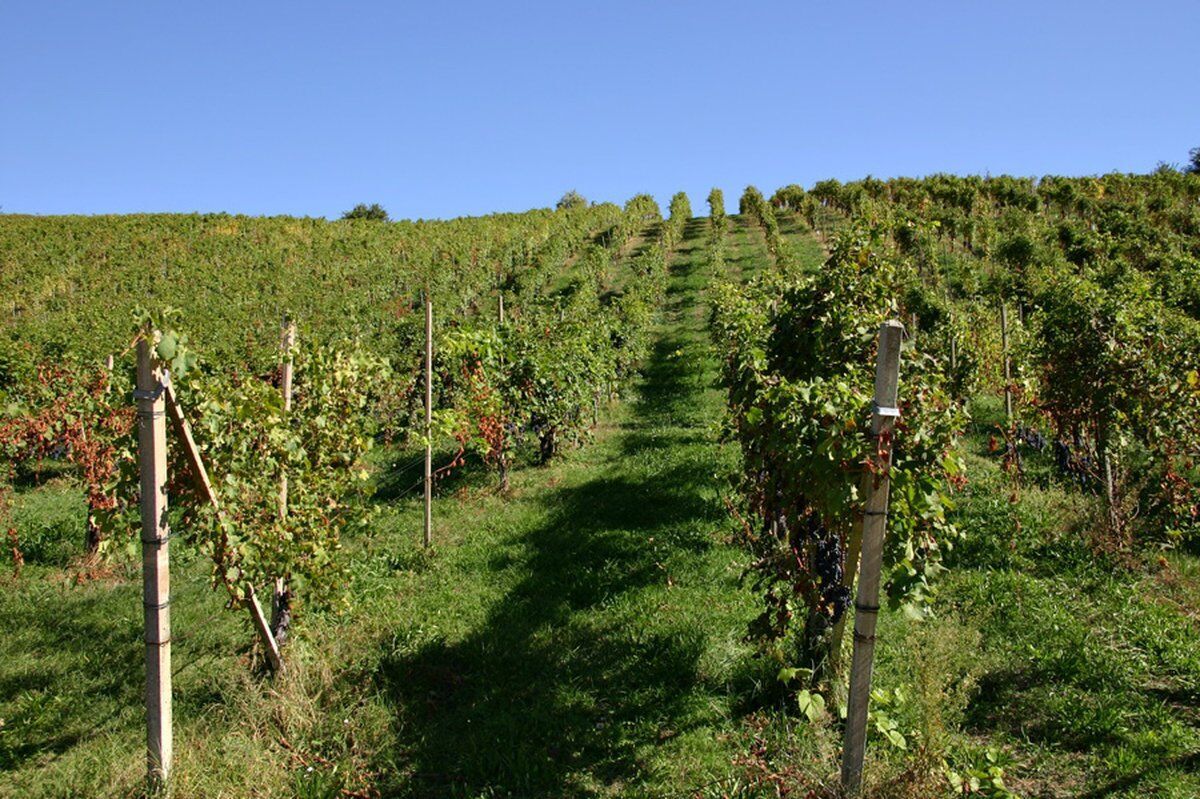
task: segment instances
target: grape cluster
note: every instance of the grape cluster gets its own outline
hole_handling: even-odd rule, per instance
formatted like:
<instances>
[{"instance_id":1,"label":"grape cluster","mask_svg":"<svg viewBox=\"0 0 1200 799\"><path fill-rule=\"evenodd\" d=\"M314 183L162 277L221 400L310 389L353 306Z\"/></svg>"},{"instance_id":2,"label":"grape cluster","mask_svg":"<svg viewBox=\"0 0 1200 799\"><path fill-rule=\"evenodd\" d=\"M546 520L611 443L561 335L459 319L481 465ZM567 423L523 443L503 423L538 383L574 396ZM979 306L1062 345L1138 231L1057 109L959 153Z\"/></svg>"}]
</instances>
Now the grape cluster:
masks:
<instances>
[{"instance_id":1,"label":"grape cluster","mask_svg":"<svg viewBox=\"0 0 1200 799\"><path fill-rule=\"evenodd\" d=\"M820 586L823 602L830 614L830 622L836 624L849 605L851 595L849 589L843 584L845 557L840 537L829 534L822 524L820 528L821 537L817 538L816 542L813 567Z\"/></svg>"},{"instance_id":2,"label":"grape cluster","mask_svg":"<svg viewBox=\"0 0 1200 799\"><path fill-rule=\"evenodd\" d=\"M850 604L851 592L843 583L845 572L845 550L841 536L830 531L819 515L813 512L806 498L777 487L765 489L760 496L762 520L758 540L763 556L759 566L774 571L774 577L791 588L784 595L799 592L805 596L810 609L806 623L813 632L825 631L840 619ZM784 614L773 620L777 628L776 635L782 634L787 620ZM759 471L763 484L769 482L765 471Z\"/></svg>"},{"instance_id":3,"label":"grape cluster","mask_svg":"<svg viewBox=\"0 0 1200 799\"><path fill-rule=\"evenodd\" d=\"M1020 467L1019 447L1024 446L1038 452L1044 452L1048 447L1052 451L1058 471L1082 488L1094 488L1097 482L1096 458L1089 450L1082 439L1077 435L1073 442L1061 437L1056 437L1051 445L1042 432L1034 427L1018 424L1015 429L1014 434L1005 449L1005 458Z\"/></svg>"},{"instance_id":4,"label":"grape cluster","mask_svg":"<svg viewBox=\"0 0 1200 799\"><path fill-rule=\"evenodd\" d=\"M1082 488L1092 488L1097 481L1096 460L1078 440L1073 446L1062 438L1057 438L1054 443L1055 462L1060 472L1074 481Z\"/></svg>"},{"instance_id":5,"label":"grape cluster","mask_svg":"<svg viewBox=\"0 0 1200 799\"><path fill-rule=\"evenodd\" d=\"M1037 452L1041 452L1045 450L1047 446L1047 441L1043 434L1036 428L1023 425L1018 425L1016 428L1015 437L1018 442L1027 446Z\"/></svg>"},{"instance_id":6,"label":"grape cluster","mask_svg":"<svg viewBox=\"0 0 1200 799\"><path fill-rule=\"evenodd\" d=\"M822 535L815 543L814 568L821 583L825 586L841 583L844 572L844 561L839 539L829 536L822 526L819 531Z\"/></svg>"}]
</instances>

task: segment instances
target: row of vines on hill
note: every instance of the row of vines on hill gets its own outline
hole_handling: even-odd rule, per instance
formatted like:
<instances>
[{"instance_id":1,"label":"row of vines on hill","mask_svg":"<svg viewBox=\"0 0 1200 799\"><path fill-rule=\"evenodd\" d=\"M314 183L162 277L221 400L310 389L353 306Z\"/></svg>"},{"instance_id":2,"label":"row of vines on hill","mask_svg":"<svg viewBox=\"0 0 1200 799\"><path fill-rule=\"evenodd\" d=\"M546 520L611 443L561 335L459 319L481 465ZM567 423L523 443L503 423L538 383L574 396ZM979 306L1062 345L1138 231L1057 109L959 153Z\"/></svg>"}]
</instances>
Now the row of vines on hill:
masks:
<instances>
[{"instance_id":1,"label":"row of vines on hill","mask_svg":"<svg viewBox=\"0 0 1200 799\"><path fill-rule=\"evenodd\" d=\"M375 485L366 455L381 440L415 445L424 440L423 302L429 297L435 307L434 444L450 453L447 469L473 457L496 469L503 489L513 464L526 456L544 462L567 446L583 443L601 406L619 394L648 348L649 328L665 290L667 252L677 243L691 211L686 196L678 194L665 221L649 195L637 195L623 207L597 206L431 225L430 237L404 243L401 263L370 277L384 285L350 280L340 289L267 270L259 277L294 302L302 291L299 344L286 354L279 352L276 308L253 288L254 271L189 255L190 282L173 294L185 309L131 313L107 344L117 355L114 369L99 365L97 339L59 339L51 305L13 315L0 373L0 486L38 472L47 460L68 462L85 487L88 505L86 546L93 559L133 545L138 484L132 392L131 336L146 337L188 415L221 510L208 503L176 442L171 445L170 491L173 526L211 560L213 585L227 588L231 607L246 604L248 587L284 580L299 606L343 603L347 576L342 550L345 537L370 523L372 504L364 501ZM311 229L329 245L288 255L306 263L339 250L371 249L368 265L422 225L341 222L322 225L290 219L277 224ZM249 220L149 219L146 223L187 229L134 231L118 246L101 225L88 235L104 236L106 251L137 251L164 236L172 249L193 246L201 252L230 225ZM280 391L280 365L285 356L295 362L293 401L286 407ZM101 321L99 345L114 323L97 308L85 309ZM205 292L227 292L245 302L208 302ZM288 475L287 512L280 512L279 484ZM6 523L14 560L21 557L16 531ZM29 271L47 268L38 254L26 253ZM353 303L365 303L353 325L343 318ZM66 242L88 221L68 219ZM265 220L259 232L276 235L276 220ZM242 265L255 256L233 248ZM274 341L261 343L269 319ZM66 318L67 330L82 322Z\"/></svg>"},{"instance_id":2,"label":"row of vines on hill","mask_svg":"<svg viewBox=\"0 0 1200 799\"><path fill-rule=\"evenodd\" d=\"M1200 178L1164 169L1151 175L1112 174L1094 178L962 178L940 175L921 181L904 180L817 184L812 200L878 228L896 250L916 263L922 277L907 298L921 332L948 363L953 345L956 387L963 397L977 388L1007 390L1014 403L1006 434L1010 460L1019 468L1020 450L1049 450L1068 479L1105 496L1113 545L1125 546L1137 539L1161 542L1195 541L1200 533L1200 386L1195 356L1200 350ZM1007 349L1000 328L1001 313L1007 323Z\"/></svg>"},{"instance_id":3,"label":"row of vines on hill","mask_svg":"<svg viewBox=\"0 0 1200 799\"><path fill-rule=\"evenodd\" d=\"M744 282L723 282L713 290L713 332L724 361L723 380L728 393L728 433L742 452L739 514L743 543L752 555L750 574L765 603L750 632L779 659L787 675L807 675L812 686L826 684L838 659L856 570L857 538L861 535L862 507L875 443L870 433L877 329L885 320L903 315L905 290L918 276L909 261L895 256L869 228L852 228L839 237L827 262L813 274L799 269L782 246L775 246L772 267ZM902 359L899 421L894 432L890 468L893 514L888 537L886 585L892 600L919 609L940 566L942 551L957 534L945 519L951 488L962 472L954 447L965 418L935 357L923 351L910 338ZM741 212L765 228L768 241L779 235L774 210L752 186L742 198Z\"/></svg>"},{"instance_id":4,"label":"row of vines on hill","mask_svg":"<svg viewBox=\"0 0 1200 799\"><path fill-rule=\"evenodd\" d=\"M883 318L900 318L908 328L901 370L901 416L895 432L885 586L893 600L919 612L944 552L958 534L946 520L954 489L963 480L955 440L980 396L1005 396L1011 409L996 427L997 453L1019 481L1024 458L1052 460L1067 481L1103 498L1109 545L1125 547L1138 540L1164 543L1200 540L1200 301L1200 177L1163 170L1151 175L1070 179L960 178L948 176L784 187L768 201L752 186L742 196L738 210L764 233L773 266L747 282L726 282L714 291L714 336L725 357L724 381L729 394L729 434L740 446L744 460L738 512L753 560L751 573L766 602L753 630L786 662L822 682L842 645L841 629L854 576L853 547L868 464L873 332ZM830 257L814 275L799 269L778 229L783 214L821 230ZM723 224L714 210L709 257L719 262Z\"/></svg>"},{"instance_id":5,"label":"row of vines on hill","mask_svg":"<svg viewBox=\"0 0 1200 799\"><path fill-rule=\"evenodd\" d=\"M655 202L644 194L626 204L627 235L611 240L607 246L589 245L580 253L574 274L550 291L533 293L502 321L476 317L448 329L437 368L441 397L438 427L448 432L464 450L473 450L497 468L504 489L513 450L526 439L535 441L539 460L547 461L565 444L578 444L586 434L600 404L608 401L631 375L648 348L649 324L665 290L667 242L690 213L685 201L675 203L675 211L665 223ZM638 230L660 226L664 240L643 242L641 248L630 255L618 286L611 275L616 260Z\"/></svg>"}]
</instances>

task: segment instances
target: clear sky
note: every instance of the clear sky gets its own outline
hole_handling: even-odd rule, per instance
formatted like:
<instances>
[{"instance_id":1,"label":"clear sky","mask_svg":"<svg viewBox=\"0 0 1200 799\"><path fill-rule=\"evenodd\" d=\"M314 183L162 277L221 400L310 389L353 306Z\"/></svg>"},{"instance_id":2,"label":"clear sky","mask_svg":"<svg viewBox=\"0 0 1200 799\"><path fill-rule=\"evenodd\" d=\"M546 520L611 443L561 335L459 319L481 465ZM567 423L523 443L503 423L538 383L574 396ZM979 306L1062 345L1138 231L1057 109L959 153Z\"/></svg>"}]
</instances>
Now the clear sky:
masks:
<instances>
[{"instance_id":1,"label":"clear sky","mask_svg":"<svg viewBox=\"0 0 1200 799\"><path fill-rule=\"evenodd\" d=\"M381 202L394 217L443 217L549 205L571 187L592 199L621 201L642 190L664 202L674 190L688 190L698 211L713 184L734 197L750 182L769 192L786 183L937 172L1040 175L1152 170L1159 161L1180 162L1200 143L1200 4L1197 0L873 2L798 0L787 2L253 2L4 2L0 3L0 210L27 213L190 211L335 216L358 202Z\"/></svg>"}]
</instances>

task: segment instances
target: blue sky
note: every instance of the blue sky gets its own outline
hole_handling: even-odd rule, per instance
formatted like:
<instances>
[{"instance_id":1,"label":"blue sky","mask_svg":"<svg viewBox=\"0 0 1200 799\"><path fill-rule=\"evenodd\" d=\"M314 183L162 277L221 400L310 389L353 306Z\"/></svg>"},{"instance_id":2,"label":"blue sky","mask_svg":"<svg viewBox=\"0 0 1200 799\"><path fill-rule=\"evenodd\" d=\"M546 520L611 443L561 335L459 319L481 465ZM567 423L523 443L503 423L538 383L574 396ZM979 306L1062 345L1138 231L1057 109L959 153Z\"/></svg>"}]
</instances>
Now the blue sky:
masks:
<instances>
[{"instance_id":1,"label":"blue sky","mask_svg":"<svg viewBox=\"0 0 1200 799\"><path fill-rule=\"evenodd\" d=\"M334 216L358 202L380 202L396 217L444 217L549 205L573 187L592 199L620 201L641 190L665 199L685 189L698 209L713 184L735 196L749 182L769 192L784 183L937 172L1030 174L1149 170L1161 161L1181 162L1200 139L1200 4L1194 0L1107 2L833 2L354 3L231 3L11 2L0 7L0 210L24 213L191 211Z\"/></svg>"}]
</instances>

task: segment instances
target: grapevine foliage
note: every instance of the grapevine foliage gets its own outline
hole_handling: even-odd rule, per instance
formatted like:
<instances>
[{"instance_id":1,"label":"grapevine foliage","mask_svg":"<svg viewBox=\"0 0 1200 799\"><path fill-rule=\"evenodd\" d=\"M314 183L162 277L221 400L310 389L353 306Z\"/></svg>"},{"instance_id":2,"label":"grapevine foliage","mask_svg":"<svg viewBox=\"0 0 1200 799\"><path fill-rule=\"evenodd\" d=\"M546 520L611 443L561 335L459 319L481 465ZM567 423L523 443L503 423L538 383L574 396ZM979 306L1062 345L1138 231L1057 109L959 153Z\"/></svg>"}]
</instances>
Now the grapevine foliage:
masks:
<instances>
[{"instance_id":1,"label":"grapevine foliage","mask_svg":"<svg viewBox=\"0 0 1200 799\"><path fill-rule=\"evenodd\" d=\"M916 266L922 280L909 285L906 303L919 318L921 346L955 362L951 386L962 401L977 391L1006 392L1013 400L1013 417L1001 435L1006 466L1021 473L1021 447L1041 451L1028 442L1047 443L1065 480L1105 496L1111 543L1125 547L1138 538L1163 542L1194 541L1200 533L1200 425L1192 383L1200 333L1200 176L1159 169L1151 175L1114 174L1085 178L990 178L937 175L924 179L865 180L848 184L824 180L809 191L822 205L860 223L869 222L891 231L890 246ZM1008 309L1008 350L1002 347L999 332L1001 307ZM1003 380L1006 361L1013 377Z\"/></svg>"},{"instance_id":2,"label":"grapevine foliage","mask_svg":"<svg viewBox=\"0 0 1200 799\"><path fill-rule=\"evenodd\" d=\"M296 346L292 407L285 411L277 373L221 372L203 365L176 330L150 326L156 332L153 351L160 367L169 374L181 409L187 417L220 508L215 510L204 493L177 436L168 434L168 490L174 530L211 560L213 586L224 586L232 606L244 606L251 586L263 587L283 578L297 609L306 603L328 606L342 602L346 579L341 541L347 533L368 523L372 514L364 500L372 483L364 459L375 441L375 423L370 411L387 376L387 364L352 341L338 348L314 344ZM139 486L136 430L129 424L118 448L120 468L114 491L116 499L104 527L115 533L136 529ZM286 473L288 484L286 511L280 508L280 485ZM193 366L180 377L169 367L186 362Z\"/></svg>"},{"instance_id":3,"label":"grapevine foliage","mask_svg":"<svg viewBox=\"0 0 1200 799\"><path fill-rule=\"evenodd\" d=\"M827 263L814 275L794 276L775 269L743 286L721 285L715 304L715 337L725 350L724 381L729 391L729 431L743 452L743 474L740 484L745 543L751 553L753 582L764 595L764 609L752 628L753 636L776 644L795 636L794 655L801 667L820 674L830 647L829 631L847 610L850 583L845 551L863 500L860 491L873 445L869 427L873 389L875 335L881 322L901 311L895 300L911 275L901 264L885 256L871 231L856 230L842 237ZM961 471L953 446L964 418L947 391L939 361L909 346L902 357L900 396L902 417L895 431L892 467L892 513L889 521L887 589L895 602L919 603L928 592L929 580L940 568L940 553L955 533L946 521L950 483Z\"/></svg>"}]
</instances>

